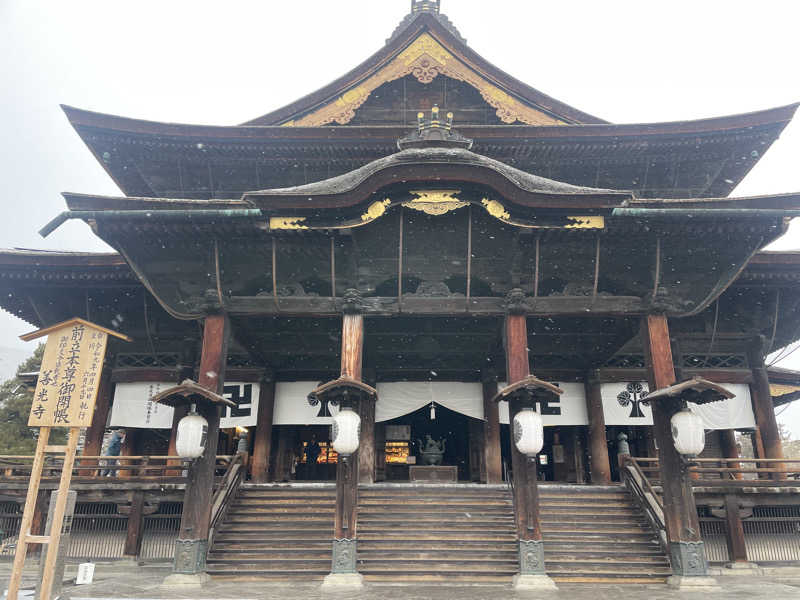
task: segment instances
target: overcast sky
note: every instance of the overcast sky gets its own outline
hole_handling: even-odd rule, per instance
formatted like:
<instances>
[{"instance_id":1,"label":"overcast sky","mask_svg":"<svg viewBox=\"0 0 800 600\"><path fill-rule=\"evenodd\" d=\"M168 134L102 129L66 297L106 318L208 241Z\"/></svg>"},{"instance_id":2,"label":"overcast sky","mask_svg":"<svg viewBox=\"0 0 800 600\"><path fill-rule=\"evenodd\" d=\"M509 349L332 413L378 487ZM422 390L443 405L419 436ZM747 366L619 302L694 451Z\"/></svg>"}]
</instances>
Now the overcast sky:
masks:
<instances>
[{"instance_id":1,"label":"overcast sky","mask_svg":"<svg viewBox=\"0 0 800 600\"><path fill-rule=\"evenodd\" d=\"M59 104L144 119L232 126L280 107L334 80L379 49L409 9L409 0L204 1L200 0L0 0L0 171L2 175L0 246L97 251L108 249L82 222L71 222L44 240L35 232L66 207L59 192L120 193L66 121ZM800 101L795 0L612 1L442 0L442 8L476 52L514 77L581 110L617 123L684 120L747 112ZM800 116L734 192L734 196L800 191ZM15 337L31 327L3 312L0 316L0 375L7 376L29 348ZM800 402L779 416L800 436ZM795 227L774 247L800 250L800 227ZM779 364L800 370L800 350Z\"/></svg>"}]
</instances>

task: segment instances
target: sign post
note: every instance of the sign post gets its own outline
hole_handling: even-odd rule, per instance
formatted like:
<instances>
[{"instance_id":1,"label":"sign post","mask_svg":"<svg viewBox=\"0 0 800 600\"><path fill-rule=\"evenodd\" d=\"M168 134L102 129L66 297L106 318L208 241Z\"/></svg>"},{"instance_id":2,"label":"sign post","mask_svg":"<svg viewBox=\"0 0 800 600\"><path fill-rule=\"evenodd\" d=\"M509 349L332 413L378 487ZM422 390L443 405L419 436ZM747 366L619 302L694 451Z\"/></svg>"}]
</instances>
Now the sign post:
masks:
<instances>
[{"instance_id":1,"label":"sign post","mask_svg":"<svg viewBox=\"0 0 800 600\"><path fill-rule=\"evenodd\" d=\"M17 600L29 544L49 544L40 589L40 599L50 599L63 522L80 430L91 425L109 334L129 342L128 337L78 318L70 320L21 336L25 342L48 335L28 423L29 427L39 427L39 433L7 596L7 600ZM63 466L49 535L34 536L30 532L46 454L63 454ZM65 427L70 429L66 446L48 444L52 427Z\"/></svg>"}]
</instances>

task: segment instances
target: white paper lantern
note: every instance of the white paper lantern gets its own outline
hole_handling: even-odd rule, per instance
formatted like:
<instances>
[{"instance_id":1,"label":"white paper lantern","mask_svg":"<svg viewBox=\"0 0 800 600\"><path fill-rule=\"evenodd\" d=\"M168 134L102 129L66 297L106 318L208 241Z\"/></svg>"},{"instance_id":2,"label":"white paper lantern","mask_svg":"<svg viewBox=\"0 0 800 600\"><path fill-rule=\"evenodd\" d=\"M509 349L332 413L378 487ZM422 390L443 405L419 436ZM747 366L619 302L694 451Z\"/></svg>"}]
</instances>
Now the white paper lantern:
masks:
<instances>
[{"instance_id":1,"label":"white paper lantern","mask_svg":"<svg viewBox=\"0 0 800 600\"><path fill-rule=\"evenodd\" d=\"M361 420L358 414L351 409L343 407L333 419L331 430L331 442L334 449L337 453L346 456L352 455L358 448L359 444L360 428Z\"/></svg>"},{"instance_id":2,"label":"white paper lantern","mask_svg":"<svg viewBox=\"0 0 800 600\"><path fill-rule=\"evenodd\" d=\"M540 452L543 446L544 441L543 428L543 422L541 416L532 409L524 409L516 414L513 420L513 432L515 445L519 451L529 457L534 456Z\"/></svg>"},{"instance_id":3,"label":"white paper lantern","mask_svg":"<svg viewBox=\"0 0 800 600\"><path fill-rule=\"evenodd\" d=\"M705 443L705 433L702 419L687 409L685 409L671 416L671 428L673 440L675 448L680 454L687 455L698 455L703 451Z\"/></svg>"},{"instance_id":4,"label":"white paper lantern","mask_svg":"<svg viewBox=\"0 0 800 600\"><path fill-rule=\"evenodd\" d=\"M176 442L176 450L179 457L194 459L200 457L203 453L207 444L208 430L208 424L205 418L195 412L191 412L180 420L177 427Z\"/></svg>"}]
</instances>

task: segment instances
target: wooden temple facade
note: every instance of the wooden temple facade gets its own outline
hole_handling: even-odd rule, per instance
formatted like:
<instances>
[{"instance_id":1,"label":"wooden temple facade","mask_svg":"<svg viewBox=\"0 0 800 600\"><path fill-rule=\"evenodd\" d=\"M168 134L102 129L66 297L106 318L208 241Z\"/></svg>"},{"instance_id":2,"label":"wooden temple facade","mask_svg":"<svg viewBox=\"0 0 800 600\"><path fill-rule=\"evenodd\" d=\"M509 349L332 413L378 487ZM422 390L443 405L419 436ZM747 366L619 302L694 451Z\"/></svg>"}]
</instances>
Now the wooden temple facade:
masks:
<instances>
[{"instance_id":1,"label":"wooden temple facade","mask_svg":"<svg viewBox=\"0 0 800 600\"><path fill-rule=\"evenodd\" d=\"M268 546L252 546L237 563L227 556L249 540L290 540L290 533L253 524L282 490L297 490L284 501L330 520L319 540L303 539L304 526L287 523L307 571L362 572L380 582L391 572L429 575L409 553L389 564L377 538L409 529L416 515L436 531L457 520L446 507L485 505L473 550L442 561L434 576L447 578L452 560L469 572L476 557L496 556L495 578L548 573L563 580L626 579L606 566L621 551L642 557L641 578L707 575L698 504L714 512L725 502L731 531L742 525L736 507L752 509L762 500L719 485L742 475L738 460L716 465L717 482L691 492L704 463L691 472L672 446L668 418L682 406L681 395L648 403L648 396L695 377L720 385L737 398L737 408L708 412L706 459L739 459L734 431L751 434L761 485L790 486L773 405L795 399L800 377L767 368L764 356L800 338L800 255L763 251L800 211L800 194L737 198L728 196L791 120L797 105L697 121L617 126L572 108L508 76L476 54L433 1L412 1L412 10L379 51L335 82L281 109L237 126L195 126L151 122L63 107L71 124L125 195L117 197L65 192L67 210L41 230L44 236L68 219L81 219L117 252L104 254L11 250L0 252L0 306L38 328L76 315L130 335L133 344L110 343L104 386L83 453L98 457L107 425L127 428L127 455L175 455L175 426L184 412L148 402L151 396L188 378L238 405L208 414L213 443L190 469L175 556L176 573L229 575L226 564L274 575L296 573ZM653 520L634 523L621 482L635 463L637 473L660 479L662 552L650 562ZM348 477L328 442L328 424L342 402L353 402L361 417L361 443ZM247 464L222 529L212 502L216 456L236 454L238 440ZM507 424L527 401L545 416L545 450L534 463L516 451ZM413 477L437 477L415 467L425 435L445 440L443 468L461 487L403 487ZM573 541L606 535L612 536L581 564ZM335 481L338 497L327 487L269 487L270 482ZM628 527L641 530L642 544L622 550ZM314 438L322 448L315 465L303 451ZM334 542L333 558L301 554ZM798 509L788 492L765 503ZM728 543L730 561L747 561L743 547ZM562 529L581 516L596 529ZM410 532L395 545L420 543ZM627 579L637 579L636 566L625 564ZM209 553L209 530L218 529Z\"/></svg>"}]
</instances>

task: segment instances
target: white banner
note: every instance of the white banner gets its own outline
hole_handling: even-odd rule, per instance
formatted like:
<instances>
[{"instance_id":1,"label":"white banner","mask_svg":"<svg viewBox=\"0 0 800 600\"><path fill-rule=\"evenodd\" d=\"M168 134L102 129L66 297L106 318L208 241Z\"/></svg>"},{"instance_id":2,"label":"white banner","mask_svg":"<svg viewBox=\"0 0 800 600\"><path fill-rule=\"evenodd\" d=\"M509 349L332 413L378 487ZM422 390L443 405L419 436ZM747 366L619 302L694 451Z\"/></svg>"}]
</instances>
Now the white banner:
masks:
<instances>
[{"instance_id":1,"label":"white banner","mask_svg":"<svg viewBox=\"0 0 800 600\"><path fill-rule=\"evenodd\" d=\"M150 401L152 397L164 390L175 386L175 382L137 382L133 383L118 383L115 387L110 426L115 427L147 428L156 429L171 429L174 408ZM236 408L226 407L220 422L220 428L232 428L238 426L256 426L258 409L259 383L233 383L224 385L223 395L237 404Z\"/></svg>"},{"instance_id":2,"label":"white banner","mask_svg":"<svg viewBox=\"0 0 800 600\"><path fill-rule=\"evenodd\" d=\"M153 402L149 399L162 391L174 386L175 382L136 382L132 383L119 383L115 384L114 398L109 426L116 427L148 428L155 429L171 429L174 409L168 406Z\"/></svg>"},{"instance_id":3,"label":"white banner","mask_svg":"<svg viewBox=\"0 0 800 600\"><path fill-rule=\"evenodd\" d=\"M480 383L450 382L390 382L377 384L378 398L376 405L376 422L382 422L402 416L434 403L476 419L484 419L482 387Z\"/></svg>"},{"instance_id":4,"label":"white banner","mask_svg":"<svg viewBox=\"0 0 800 600\"><path fill-rule=\"evenodd\" d=\"M221 417L220 424L220 429L231 428L239 426L244 427L257 425L258 408L260 389L259 383L239 383L236 382L224 384L222 395L235 403L237 407L226 407Z\"/></svg>"},{"instance_id":5,"label":"white banner","mask_svg":"<svg viewBox=\"0 0 800 600\"><path fill-rule=\"evenodd\" d=\"M601 385L601 391L605 421L606 425L653 425L652 410L647 402L648 386L647 382L633 382L631 383L606 383ZM714 402L699 406L692 403L688 404L691 410L702 418L705 430L742 429L755 427L755 418L752 410L749 386L745 384L724 384L725 388L735 394L734 398L719 402Z\"/></svg>"},{"instance_id":6,"label":"white banner","mask_svg":"<svg viewBox=\"0 0 800 600\"><path fill-rule=\"evenodd\" d=\"M646 396L649 392L648 384L644 382L617 383L601 383L601 393L605 422L607 426L617 425L630 426L653 424L652 411L646 400Z\"/></svg>"},{"instance_id":7,"label":"white banner","mask_svg":"<svg viewBox=\"0 0 800 600\"><path fill-rule=\"evenodd\" d=\"M573 425L588 425L588 415L585 398L585 389L583 383L553 383L564 390L562 394L549 400L537 403L536 410L541 414L544 426ZM508 400L499 402L500 424L509 424L509 411ZM503 389L507 385L504 381L499 384L499 389Z\"/></svg>"},{"instance_id":8,"label":"white banner","mask_svg":"<svg viewBox=\"0 0 800 600\"><path fill-rule=\"evenodd\" d=\"M310 405L307 398L309 393L319 386L321 382L311 381L299 381L297 382L277 382L275 390L275 403L273 421L274 425L330 425L332 421L332 416L338 413L338 407L330 405L326 402L320 402L315 406Z\"/></svg>"}]
</instances>

